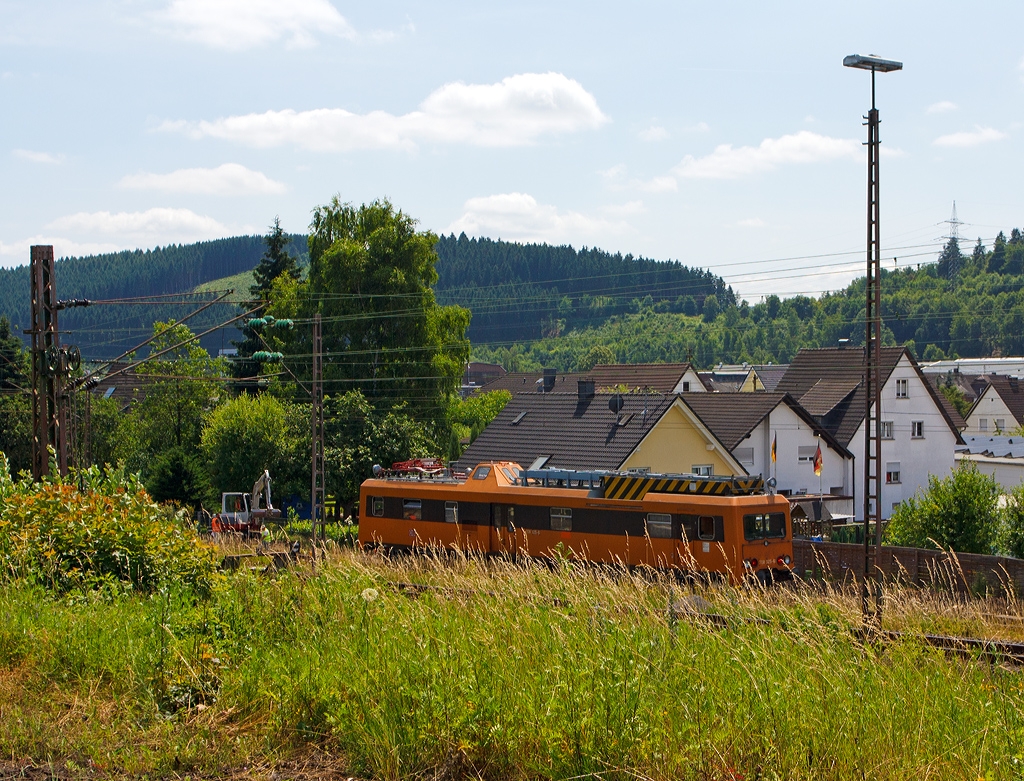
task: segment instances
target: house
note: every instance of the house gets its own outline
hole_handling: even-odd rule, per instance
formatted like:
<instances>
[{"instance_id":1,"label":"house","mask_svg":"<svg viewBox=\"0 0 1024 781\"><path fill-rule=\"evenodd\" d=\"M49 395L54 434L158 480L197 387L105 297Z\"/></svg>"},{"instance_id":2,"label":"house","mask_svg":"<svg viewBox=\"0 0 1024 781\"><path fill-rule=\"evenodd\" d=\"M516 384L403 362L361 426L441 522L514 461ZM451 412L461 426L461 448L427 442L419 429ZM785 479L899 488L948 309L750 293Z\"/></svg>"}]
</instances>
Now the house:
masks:
<instances>
[{"instance_id":1,"label":"house","mask_svg":"<svg viewBox=\"0 0 1024 781\"><path fill-rule=\"evenodd\" d=\"M466 364L461 387L461 394L464 398L474 391L489 383L501 378L508 374L502 365L472 361Z\"/></svg>"},{"instance_id":2,"label":"house","mask_svg":"<svg viewBox=\"0 0 1024 781\"><path fill-rule=\"evenodd\" d=\"M457 461L458 467L468 469L483 461L511 459L525 466L598 470L645 469L655 472L775 477L782 494L850 495L853 481L853 456L787 394L731 394L695 393L673 395L650 393L611 394L598 392L590 380L577 382L577 392L518 393ZM814 475L814 458L820 444L822 455L822 479ZM777 462L771 462L772 440L776 442Z\"/></svg>"},{"instance_id":3,"label":"house","mask_svg":"<svg viewBox=\"0 0 1024 781\"><path fill-rule=\"evenodd\" d=\"M553 392L576 393L575 383L580 380L593 380L597 390L653 391L664 394L684 392L701 392L705 389L697 373L688 362L665 364L598 364L587 372L561 373L554 369L545 369L540 372L510 373L483 386L480 391L508 390L513 393L526 392L548 393Z\"/></svg>"},{"instance_id":4,"label":"house","mask_svg":"<svg viewBox=\"0 0 1024 781\"><path fill-rule=\"evenodd\" d=\"M680 397L674 394L598 392L595 381L578 379L574 393L560 390L545 393L529 392L518 393L467 449L456 463L457 468L468 469L485 460L514 460L525 468L545 467L588 470L645 469L661 473L698 473L720 475L744 475L748 472Z\"/></svg>"},{"instance_id":5,"label":"house","mask_svg":"<svg viewBox=\"0 0 1024 781\"><path fill-rule=\"evenodd\" d=\"M761 365L748 364L730 365L720 364L711 370L698 373L707 390L713 392L774 392L785 371L788 366L771 364Z\"/></svg>"},{"instance_id":6,"label":"house","mask_svg":"<svg viewBox=\"0 0 1024 781\"><path fill-rule=\"evenodd\" d=\"M126 369L130 364L119 362L115 362L105 366L104 374L96 378L97 382L89 384L90 392L95 396L116 401L122 410L127 409L132 402L144 399L149 388L156 380L151 376L137 373L134 369Z\"/></svg>"},{"instance_id":7,"label":"house","mask_svg":"<svg viewBox=\"0 0 1024 781\"><path fill-rule=\"evenodd\" d=\"M882 482L880 496L882 517L887 519L895 506L927 485L929 475L944 477L950 473L954 464L954 446L961 443L959 431L935 386L927 380L908 350L902 347L882 347L881 352L881 394L880 429L882 440ZM854 508L858 518L863 519L863 463L865 443L864 349L855 347L800 349L777 387L778 391L791 394L805 410L858 459L854 469Z\"/></svg>"},{"instance_id":8,"label":"house","mask_svg":"<svg viewBox=\"0 0 1024 781\"><path fill-rule=\"evenodd\" d=\"M1024 437L963 435L964 444L956 448L955 459L958 464L973 463L981 473L992 476L1007 493L1024 482Z\"/></svg>"},{"instance_id":9,"label":"house","mask_svg":"<svg viewBox=\"0 0 1024 781\"><path fill-rule=\"evenodd\" d=\"M684 394L681 399L728 450L749 474L759 474L776 479L778 492L788 496L809 495L852 496L854 484L854 455L812 417L788 394L763 392L735 394ZM821 475L814 475L814 461L820 445L822 459ZM771 451L773 440L776 445L776 460L772 462Z\"/></svg>"},{"instance_id":10,"label":"house","mask_svg":"<svg viewBox=\"0 0 1024 781\"><path fill-rule=\"evenodd\" d=\"M966 416L964 432L968 435L984 436L1005 434L1020 427L1024 422L1024 385L1018 377L990 374L982 377L984 384L976 400Z\"/></svg>"}]
</instances>

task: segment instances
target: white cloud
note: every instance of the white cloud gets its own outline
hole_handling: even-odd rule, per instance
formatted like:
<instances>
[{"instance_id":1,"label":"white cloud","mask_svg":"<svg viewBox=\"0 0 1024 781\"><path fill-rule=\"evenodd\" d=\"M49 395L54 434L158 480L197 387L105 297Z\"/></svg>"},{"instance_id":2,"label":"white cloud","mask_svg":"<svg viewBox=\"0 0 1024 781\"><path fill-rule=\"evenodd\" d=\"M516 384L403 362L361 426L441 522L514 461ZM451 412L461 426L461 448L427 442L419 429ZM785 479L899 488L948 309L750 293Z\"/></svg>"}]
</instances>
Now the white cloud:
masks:
<instances>
[{"instance_id":1,"label":"white cloud","mask_svg":"<svg viewBox=\"0 0 1024 781\"><path fill-rule=\"evenodd\" d=\"M766 222L760 218L755 217L741 220L736 223L737 227L752 228L762 228L767 226Z\"/></svg>"},{"instance_id":2,"label":"white cloud","mask_svg":"<svg viewBox=\"0 0 1024 781\"><path fill-rule=\"evenodd\" d=\"M701 121L694 125L685 128L685 130L692 132L707 132L710 130L710 126L705 122Z\"/></svg>"},{"instance_id":3,"label":"white cloud","mask_svg":"<svg viewBox=\"0 0 1024 781\"><path fill-rule=\"evenodd\" d=\"M191 0L172 0L168 7L156 15L158 21L167 25L180 36L214 48L236 51L284 40L289 47L301 48L315 46L318 35L328 35L352 40L356 37L356 31L328 0Z\"/></svg>"},{"instance_id":4,"label":"white cloud","mask_svg":"<svg viewBox=\"0 0 1024 781\"><path fill-rule=\"evenodd\" d=\"M941 136L932 141L934 145L945 147L970 147L1007 138L1007 134L990 127L976 126L975 131L964 131Z\"/></svg>"},{"instance_id":5,"label":"white cloud","mask_svg":"<svg viewBox=\"0 0 1024 781\"><path fill-rule=\"evenodd\" d=\"M215 168L200 168L180 169L167 174L145 173L124 176L118 184L122 187L132 189L154 190L168 192L210 195L249 195L278 194L287 191L286 185L271 179L261 172L251 170L239 164L228 163Z\"/></svg>"},{"instance_id":6,"label":"white cloud","mask_svg":"<svg viewBox=\"0 0 1024 781\"><path fill-rule=\"evenodd\" d=\"M617 191L626 190L636 190L653 193L675 191L679 188L677 181L674 176L657 176L647 180L642 180L637 178L627 179L627 167L623 164L618 164L608 169L598 172L607 182L609 189Z\"/></svg>"},{"instance_id":7,"label":"white cloud","mask_svg":"<svg viewBox=\"0 0 1024 781\"><path fill-rule=\"evenodd\" d=\"M468 235L500 238L511 241L561 243L570 242L592 244L601 237L621 234L630 228L625 222L592 217L576 212L563 212L553 205L540 204L531 195L513 192L469 199L464 206L464 213L444 231L457 234L464 232Z\"/></svg>"},{"instance_id":8,"label":"white cloud","mask_svg":"<svg viewBox=\"0 0 1024 781\"><path fill-rule=\"evenodd\" d=\"M945 113L959 109L957 105L951 101L945 100L931 104L925 111L930 114L937 113Z\"/></svg>"},{"instance_id":9,"label":"white cloud","mask_svg":"<svg viewBox=\"0 0 1024 781\"><path fill-rule=\"evenodd\" d=\"M64 155L55 155L45 152L41 152L22 149L15 149L11 151L14 156L31 162L45 164L60 164L64 160Z\"/></svg>"},{"instance_id":10,"label":"white cloud","mask_svg":"<svg viewBox=\"0 0 1024 781\"><path fill-rule=\"evenodd\" d=\"M292 144L309 150L335 152L362 149L415 149L420 142L461 143L489 147L519 146L532 143L542 136L594 129L609 121L598 106L595 98L578 82L557 72L514 75L494 84L447 83L427 97L416 111L398 116L380 110L358 115L342 109L318 109L299 112L289 109L196 122L166 121L158 129L182 133L194 138L212 137L261 148Z\"/></svg>"},{"instance_id":11,"label":"white cloud","mask_svg":"<svg viewBox=\"0 0 1024 781\"><path fill-rule=\"evenodd\" d=\"M224 237L242 232L252 232L252 228L232 228L221 223L212 217L200 215L188 209L159 207L140 212L80 212L62 217L45 226L49 230L93 238L101 237L122 247L194 241Z\"/></svg>"},{"instance_id":12,"label":"white cloud","mask_svg":"<svg viewBox=\"0 0 1024 781\"><path fill-rule=\"evenodd\" d=\"M31 237L8 243L0 241L0 267L11 267L28 264L30 260L30 247L37 245L53 245L56 257L82 256L116 251L125 248L109 242L80 242L52 234L38 234Z\"/></svg>"},{"instance_id":13,"label":"white cloud","mask_svg":"<svg viewBox=\"0 0 1024 781\"><path fill-rule=\"evenodd\" d=\"M652 125L652 126L642 131L638 134L640 139L647 142L655 142L664 140L669 138L670 136L669 132L663 126Z\"/></svg>"},{"instance_id":14,"label":"white cloud","mask_svg":"<svg viewBox=\"0 0 1024 781\"><path fill-rule=\"evenodd\" d=\"M711 154L698 158L688 154L672 171L678 176L684 178L705 178L722 179L735 178L771 170L785 164L822 162L839 158L860 157L861 144L858 140L833 138L821 135L806 130L774 139L765 139L759 146L734 148L729 144L719 145Z\"/></svg>"}]
</instances>

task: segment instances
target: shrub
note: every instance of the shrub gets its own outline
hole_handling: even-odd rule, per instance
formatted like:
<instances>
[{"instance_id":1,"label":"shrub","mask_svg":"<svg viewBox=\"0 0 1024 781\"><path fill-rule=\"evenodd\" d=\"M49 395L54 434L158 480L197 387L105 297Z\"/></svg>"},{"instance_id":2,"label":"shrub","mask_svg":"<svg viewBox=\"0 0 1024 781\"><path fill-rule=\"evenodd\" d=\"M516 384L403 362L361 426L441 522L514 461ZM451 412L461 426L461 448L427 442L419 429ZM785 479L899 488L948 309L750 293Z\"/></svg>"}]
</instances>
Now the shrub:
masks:
<instances>
[{"instance_id":1,"label":"shrub","mask_svg":"<svg viewBox=\"0 0 1024 781\"><path fill-rule=\"evenodd\" d=\"M980 473L974 464L961 464L949 477L942 479L930 475L928 489L901 503L894 513L885 533L886 544L913 547L931 547L935 544L960 552L988 554L992 553L999 531L999 517L997 505L1000 489L993 477Z\"/></svg>"},{"instance_id":2,"label":"shrub","mask_svg":"<svg viewBox=\"0 0 1024 781\"><path fill-rule=\"evenodd\" d=\"M59 592L80 588L91 588L115 581L141 591L151 591L164 584L177 583L204 593L210 589L216 572L216 557L213 548L202 542L188 525L185 515L153 503L136 476L112 470L108 475L93 467L66 478L50 477L39 483L11 480L5 459L0 453L0 579L27 579Z\"/></svg>"}]
</instances>

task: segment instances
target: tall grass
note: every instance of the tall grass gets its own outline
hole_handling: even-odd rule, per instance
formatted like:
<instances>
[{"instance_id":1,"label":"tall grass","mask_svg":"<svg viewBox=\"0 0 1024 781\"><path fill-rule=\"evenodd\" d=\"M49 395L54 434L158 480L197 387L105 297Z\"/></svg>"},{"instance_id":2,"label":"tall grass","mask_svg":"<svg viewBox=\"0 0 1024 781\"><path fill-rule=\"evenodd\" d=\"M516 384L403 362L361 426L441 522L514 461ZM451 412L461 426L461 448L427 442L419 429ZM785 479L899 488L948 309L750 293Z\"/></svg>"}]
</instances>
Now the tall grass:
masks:
<instances>
[{"instance_id":1,"label":"tall grass","mask_svg":"<svg viewBox=\"0 0 1024 781\"><path fill-rule=\"evenodd\" d=\"M858 643L850 630L859 623L857 595L829 589L740 590L729 587L684 587L658 574L603 571L563 562L552 568L464 558L386 558L345 551L327 565L268 579L240 572L202 601L182 592L59 601L31 588L11 586L0 592L0 606L11 619L0 624L0 755L91 761L111 771L163 773L270 764L314 750L330 753L347 773L363 777L805 779L892 778L1024 778L1024 675L1012 668L950 657L912 640L886 646ZM890 594L888 618L894 628L947 627L1018 634L1019 605L968 604L910 590ZM689 613L693 607L728 617L724 628Z\"/></svg>"}]
</instances>

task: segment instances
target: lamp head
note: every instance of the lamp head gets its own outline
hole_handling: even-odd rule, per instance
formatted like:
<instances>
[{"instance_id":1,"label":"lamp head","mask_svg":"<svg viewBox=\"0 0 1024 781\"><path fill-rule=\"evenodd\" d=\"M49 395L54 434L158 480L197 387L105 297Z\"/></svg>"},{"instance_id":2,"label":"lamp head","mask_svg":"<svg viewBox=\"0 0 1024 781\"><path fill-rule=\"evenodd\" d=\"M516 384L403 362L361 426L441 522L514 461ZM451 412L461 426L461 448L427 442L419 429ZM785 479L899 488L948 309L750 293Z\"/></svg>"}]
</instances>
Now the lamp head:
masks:
<instances>
[{"instance_id":1,"label":"lamp head","mask_svg":"<svg viewBox=\"0 0 1024 781\"><path fill-rule=\"evenodd\" d=\"M896 61L883 59L875 55L865 55L854 54L845 57L843 61L843 66L871 71L886 72L902 70L903 63Z\"/></svg>"}]
</instances>

